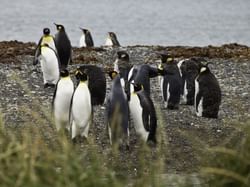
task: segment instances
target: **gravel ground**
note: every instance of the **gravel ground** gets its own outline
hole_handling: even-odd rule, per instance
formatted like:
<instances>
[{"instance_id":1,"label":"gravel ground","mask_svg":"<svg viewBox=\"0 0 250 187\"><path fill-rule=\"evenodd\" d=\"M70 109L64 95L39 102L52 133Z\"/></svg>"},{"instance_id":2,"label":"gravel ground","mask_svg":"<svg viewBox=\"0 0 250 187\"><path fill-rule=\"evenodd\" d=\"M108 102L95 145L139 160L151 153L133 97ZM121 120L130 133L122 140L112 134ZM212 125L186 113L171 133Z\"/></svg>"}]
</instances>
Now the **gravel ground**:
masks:
<instances>
[{"instance_id":1,"label":"gravel ground","mask_svg":"<svg viewBox=\"0 0 250 187\"><path fill-rule=\"evenodd\" d=\"M122 49L127 51L130 55L132 63L137 64L145 63L154 64L157 59L155 51L169 50L179 58L194 56L202 56L212 63L210 66L212 71L218 79L222 92L222 101L218 119L209 119L196 117L193 106L187 106L181 105L179 110L172 111L164 109L157 78L152 79L151 86L152 94L151 96L157 109L159 127L158 130L158 139L161 135L161 144L166 147L163 154L166 154L166 173L191 173L197 171L199 164L199 157L197 154L194 141L201 145L225 145L229 143L234 136L238 136L234 129L250 118L250 106L249 101L250 81L250 52L249 48L233 44L219 48L212 47L202 48L176 47L144 46L123 47ZM39 66L35 67L32 64L33 57L32 56L35 46L31 43L9 42L2 42L0 45L0 96L0 105L6 129L18 135L22 131L31 127L36 127L40 126L40 131L50 145L56 135L54 127L50 117L51 113L51 104L53 92L52 88L43 89L43 84L41 71ZM75 64L84 63L96 64L105 68L111 67L114 60L117 49L98 48L92 49L74 48L74 54L73 58L74 64L70 66L71 71L75 66ZM90 128L90 135L100 147L101 152L109 147L104 122L104 106L96 106L94 109L94 122ZM138 159L135 153L139 145L134 136L134 130L131 126L132 136L129 158L134 160ZM107 93L110 88L110 79L107 77L108 84ZM221 58L219 58L219 52L221 52Z\"/></svg>"}]
</instances>

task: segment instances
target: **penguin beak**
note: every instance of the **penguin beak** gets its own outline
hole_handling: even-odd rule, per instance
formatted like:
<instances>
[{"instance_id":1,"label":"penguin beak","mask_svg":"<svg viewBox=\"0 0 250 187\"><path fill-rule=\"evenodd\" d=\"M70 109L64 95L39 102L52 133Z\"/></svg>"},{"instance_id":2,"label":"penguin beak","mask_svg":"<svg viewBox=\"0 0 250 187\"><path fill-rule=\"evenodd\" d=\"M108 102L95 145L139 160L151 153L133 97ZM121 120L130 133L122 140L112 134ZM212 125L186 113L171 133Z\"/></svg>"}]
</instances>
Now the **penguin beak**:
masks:
<instances>
[{"instance_id":1,"label":"penguin beak","mask_svg":"<svg viewBox=\"0 0 250 187\"><path fill-rule=\"evenodd\" d=\"M59 25L55 23L54 23L55 26Z\"/></svg>"}]
</instances>

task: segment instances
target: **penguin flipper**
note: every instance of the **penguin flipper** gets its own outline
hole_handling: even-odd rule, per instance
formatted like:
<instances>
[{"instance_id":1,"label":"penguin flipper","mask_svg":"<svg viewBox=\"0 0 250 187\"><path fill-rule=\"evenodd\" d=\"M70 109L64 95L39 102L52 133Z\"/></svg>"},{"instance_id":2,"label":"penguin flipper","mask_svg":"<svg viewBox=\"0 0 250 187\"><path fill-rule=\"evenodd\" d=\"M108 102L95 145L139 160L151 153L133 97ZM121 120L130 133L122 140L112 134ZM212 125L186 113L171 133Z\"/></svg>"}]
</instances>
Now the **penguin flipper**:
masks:
<instances>
[{"instance_id":1,"label":"penguin flipper","mask_svg":"<svg viewBox=\"0 0 250 187\"><path fill-rule=\"evenodd\" d=\"M159 75L159 71L158 68L153 67L149 66L149 78L153 78Z\"/></svg>"},{"instance_id":2,"label":"penguin flipper","mask_svg":"<svg viewBox=\"0 0 250 187\"><path fill-rule=\"evenodd\" d=\"M36 47L34 56L33 65L37 65L39 61L38 58L39 57L41 53L41 49L40 48L43 37L41 37L39 41L37 46Z\"/></svg>"}]
</instances>

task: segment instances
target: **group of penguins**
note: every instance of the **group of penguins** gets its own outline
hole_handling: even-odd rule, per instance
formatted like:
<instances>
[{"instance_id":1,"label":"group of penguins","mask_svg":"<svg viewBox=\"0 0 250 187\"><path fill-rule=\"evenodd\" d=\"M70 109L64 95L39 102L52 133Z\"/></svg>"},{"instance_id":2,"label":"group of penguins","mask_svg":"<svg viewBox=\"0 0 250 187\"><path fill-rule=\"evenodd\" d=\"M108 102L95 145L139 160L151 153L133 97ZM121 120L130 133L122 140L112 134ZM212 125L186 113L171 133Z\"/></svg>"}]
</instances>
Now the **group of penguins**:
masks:
<instances>
[{"instance_id":1,"label":"group of penguins","mask_svg":"<svg viewBox=\"0 0 250 187\"><path fill-rule=\"evenodd\" d=\"M157 142L156 134L157 130L157 117L155 107L150 95L150 78L159 77L159 83L165 108L172 110L178 109L180 104L190 105L194 105L197 116L212 118L217 118L221 101L221 90L218 81L208 67L209 63L204 64L202 60L198 58L193 58L177 61L169 53L165 52L157 53L161 61L155 66L146 64L134 65L130 62L130 57L126 51L118 51L112 69L107 73L111 79L111 89L106 97L106 77L103 68L93 65L81 65L74 69L74 74L77 84L75 87L71 74L68 69L68 66L72 60L72 53L71 44L63 25L59 24L55 24L57 29L55 36L50 35L50 31L47 27L43 30L43 34L37 46L33 64L40 63L44 82L44 87L55 87L52 105L55 124L58 131L65 130L69 132L73 142L79 137L87 140L90 125L91 125L93 113L93 106L98 105L105 105L105 121L111 145L124 145L129 148L130 126L133 125L137 135L142 141L155 146ZM82 46L90 47L94 46L92 38L88 36L89 30L83 29L83 36L79 39ZM110 46L120 46L114 33L110 31L106 44ZM110 38L115 38L115 42Z\"/></svg>"}]
</instances>

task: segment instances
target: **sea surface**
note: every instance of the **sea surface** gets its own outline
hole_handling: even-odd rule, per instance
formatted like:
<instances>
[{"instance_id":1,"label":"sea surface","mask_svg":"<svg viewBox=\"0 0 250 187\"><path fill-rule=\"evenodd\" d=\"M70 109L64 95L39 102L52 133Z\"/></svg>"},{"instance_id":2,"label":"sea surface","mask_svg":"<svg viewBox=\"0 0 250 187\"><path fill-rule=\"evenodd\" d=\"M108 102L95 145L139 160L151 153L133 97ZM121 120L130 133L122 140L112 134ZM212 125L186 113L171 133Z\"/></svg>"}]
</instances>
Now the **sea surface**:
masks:
<instances>
[{"instance_id":1,"label":"sea surface","mask_svg":"<svg viewBox=\"0 0 250 187\"><path fill-rule=\"evenodd\" d=\"M0 12L0 41L7 40L13 40L38 42L44 27L49 27L54 35L56 31L54 23L59 23L64 25L73 46L78 46L79 41L81 34L79 27L90 28L96 46L104 45L107 32L112 31L116 33L121 45L162 45L171 46L176 45L195 46L218 45L229 43L238 43L250 46L250 0L122 0L41 0L0 0L1 11Z\"/></svg>"}]
</instances>

